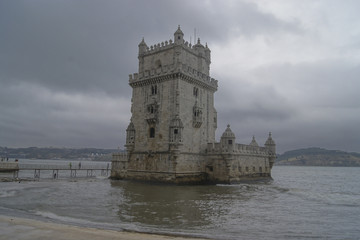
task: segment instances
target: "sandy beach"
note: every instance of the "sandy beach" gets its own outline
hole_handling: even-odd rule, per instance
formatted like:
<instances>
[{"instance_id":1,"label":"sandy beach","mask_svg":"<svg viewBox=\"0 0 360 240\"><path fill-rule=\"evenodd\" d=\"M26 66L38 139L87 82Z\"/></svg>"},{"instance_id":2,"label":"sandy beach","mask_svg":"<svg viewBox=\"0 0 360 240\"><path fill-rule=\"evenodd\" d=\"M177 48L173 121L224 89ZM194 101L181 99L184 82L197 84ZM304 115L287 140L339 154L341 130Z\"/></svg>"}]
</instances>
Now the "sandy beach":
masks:
<instances>
[{"instance_id":1,"label":"sandy beach","mask_svg":"<svg viewBox=\"0 0 360 240\"><path fill-rule=\"evenodd\" d=\"M30 219L11 217L0 215L0 240L6 240L10 239L17 240L43 240L47 239L58 240L105 240L109 239L116 240L158 240L156 239L165 240L188 240L195 239L199 240L199 238L192 238L169 236L141 233L121 232L110 230L106 230L73 226L48 222L44 222Z\"/></svg>"}]
</instances>

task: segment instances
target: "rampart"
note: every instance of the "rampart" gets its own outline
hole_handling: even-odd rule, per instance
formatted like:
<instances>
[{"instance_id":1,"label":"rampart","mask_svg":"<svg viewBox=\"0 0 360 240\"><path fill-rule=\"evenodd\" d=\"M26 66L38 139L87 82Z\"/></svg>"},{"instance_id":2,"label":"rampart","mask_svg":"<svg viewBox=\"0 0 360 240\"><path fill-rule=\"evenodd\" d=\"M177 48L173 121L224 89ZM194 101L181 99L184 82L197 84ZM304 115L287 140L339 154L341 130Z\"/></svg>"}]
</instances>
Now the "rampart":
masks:
<instances>
[{"instance_id":1,"label":"rampart","mask_svg":"<svg viewBox=\"0 0 360 240\"><path fill-rule=\"evenodd\" d=\"M243 144L234 144L234 148L230 148L227 146L225 146L220 143L208 143L207 148L207 153L210 154L218 154L220 153L225 154L229 154L250 155L257 155L268 156L269 154L268 149L265 147L255 146Z\"/></svg>"},{"instance_id":2,"label":"rampart","mask_svg":"<svg viewBox=\"0 0 360 240\"><path fill-rule=\"evenodd\" d=\"M199 85L205 84L212 88L217 89L218 85L218 80L214 79L207 75L198 71L190 66L186 64L182 64L177 68L174 64L169 65L164 65L156 69L154 68L150 70L146 70L143 72L131 74L129 76L129 85L141 85L142 82L146 80L151 79L157 78L164 75L166 81L166 75L170 75L176 73L181 73L191 78L196 81L199 81ZM171 80L171 77L167 78Z\"/></svg>"}]
</instances>

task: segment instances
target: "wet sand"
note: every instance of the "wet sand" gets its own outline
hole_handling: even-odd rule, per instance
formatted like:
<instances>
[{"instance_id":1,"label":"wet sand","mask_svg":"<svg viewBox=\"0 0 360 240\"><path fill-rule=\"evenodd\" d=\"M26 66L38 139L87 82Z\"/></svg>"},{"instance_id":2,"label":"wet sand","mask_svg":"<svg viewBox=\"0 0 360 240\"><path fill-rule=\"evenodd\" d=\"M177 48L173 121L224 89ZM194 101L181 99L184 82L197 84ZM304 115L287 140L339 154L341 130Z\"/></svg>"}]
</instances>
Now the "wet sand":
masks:
<instances>
[{"instance_id":1,"label":"wet sand","mask_svg":"<svg viewBox=\"0 0 360 240\"><path fill-rule=\"evenodd\" d=\"M0 215L0 240L14 239L19 240L43 240L47 239L58 240L105 240L109 239L116 240L189 240L198 240L201 238L193 238L170 236L151 234L127 232L122 232L110 230L105 230L93 228L80 227L62 224L53 223L49 222L45 222L29 219L4 216Z\"/></svg>"}]
</instances>

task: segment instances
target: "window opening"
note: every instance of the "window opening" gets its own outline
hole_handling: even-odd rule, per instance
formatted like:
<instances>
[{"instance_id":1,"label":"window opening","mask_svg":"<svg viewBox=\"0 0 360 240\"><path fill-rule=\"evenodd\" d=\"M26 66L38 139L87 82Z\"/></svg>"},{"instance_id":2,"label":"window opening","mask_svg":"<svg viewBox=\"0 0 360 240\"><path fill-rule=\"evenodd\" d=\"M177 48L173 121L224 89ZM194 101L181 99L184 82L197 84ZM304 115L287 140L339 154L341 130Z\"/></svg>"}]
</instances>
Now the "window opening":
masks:
<instances>
[{"instance_id":1,"label":"window opening","mask_svg":"<svg viewBox=\"0 0 360 240\"><path fill-rule=\"evenodd\" d=\"M150 138L154 138L155 136L155 129L156 128L152 127L150 129Z\"/></svg>"},{"instance_id":2,"label":"window opening","mask_svg":"<svg viewBox=\"0 0 360 240\"><path fill-rule=\"evenodd\" d=\"M196 98L198 95L198 89L199 88L195 87L193 89L193 94Z\"/></svg>"},{"instance_id":3,"label":"window opening","mask_svg":"<svg viewBox=\"0 0 360 240\"><path fill-rule=\"evenodd\" d=\"M151 93L152 95L156 95L157 93L157 85L152 85L151 88Z\"/></svg>"}]
</instances>

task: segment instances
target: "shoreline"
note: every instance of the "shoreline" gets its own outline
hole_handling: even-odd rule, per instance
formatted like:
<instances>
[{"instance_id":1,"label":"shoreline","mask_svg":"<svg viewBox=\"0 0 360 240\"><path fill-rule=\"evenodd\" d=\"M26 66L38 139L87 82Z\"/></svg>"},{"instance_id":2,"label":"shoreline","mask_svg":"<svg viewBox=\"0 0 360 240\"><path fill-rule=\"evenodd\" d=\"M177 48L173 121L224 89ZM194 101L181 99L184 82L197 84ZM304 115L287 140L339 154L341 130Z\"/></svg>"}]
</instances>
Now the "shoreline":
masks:
<instances>
[{"instance_id":1,"label":"shoreline","mask_svg":"<svg viewBox=\"0 0 360 240\"><path fill-rule=\"evenodd\" d=\"M164 234L142 233L110 230L76 226L30 219L8 216L4 215L0 215L0 230L1 234L0 239L35 240L41 239L64 240L90 240L88 239L97 240L104 240L108 239L117 240L171 240L205 240L205 238L188 237L168 235Z\"/></svg>"}]
</instances>

